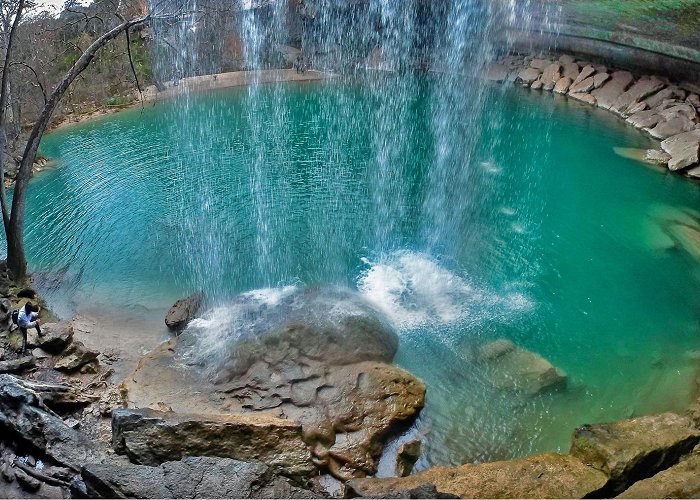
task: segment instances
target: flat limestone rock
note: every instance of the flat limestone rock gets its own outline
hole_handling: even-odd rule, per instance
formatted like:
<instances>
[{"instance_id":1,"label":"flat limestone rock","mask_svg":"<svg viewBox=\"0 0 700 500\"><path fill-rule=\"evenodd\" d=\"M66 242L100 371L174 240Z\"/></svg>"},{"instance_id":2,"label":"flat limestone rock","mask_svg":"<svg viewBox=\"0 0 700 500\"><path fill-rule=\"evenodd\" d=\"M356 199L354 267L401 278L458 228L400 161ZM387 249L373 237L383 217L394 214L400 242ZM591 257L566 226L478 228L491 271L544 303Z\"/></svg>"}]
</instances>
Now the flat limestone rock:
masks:
<instances>
[{"instance_id":1,"label":"flat limestone rock","mask_svg":"<svg viewBox=\"0 0 700 500\"><path fill-rule=\"evenodd\" d=\"M522 459L473 465L470 464L452 468L444 467L435 467L414 475L403 478L381 479L353 479L346 484L346 497L383 498L392 498L392 492L409 490L427 484L434 485L439 493L456 495L461 498L585 498L599 494L606 486L607 478L603 473L585 465L574 457L552 453L547 453Z\"/></svg>"},{"instance_id":2,"label":"flat limestone rock","mask_svg":"<svg viewBox=\"0 0 700 500\"><path fill-rule=\"evenodd\" d=\"M54 364L54 368L57 370L70 372L76 370L89 363L96 360L100 356L98 352L88 349L85 345L78 341L74 341L63 351Z\"/></svg>"},{"instance_id":3,"label":"flat limestone rock","mask_svg":"<svg viewBox=\"0 0 700 500\"><path fill-rule=\"evenodd\" d=\"M647 129L651 136L658 139L664 139L694 130L695 128L695 123L688 118L680 115L667 121L659 122L653 129Z\"/></svg>"},{"instance_id":4,"label":"flat limestone rock","mask_svg":"<svg viewBox=\"0 0 700 500\"><path fill-rule=\"evenodd\" d=\"M519 72L516 79L525 84L530 85L540 77L541 71L532 67L528 67L530 68L525 68Z\"/></svg>"},{"instance_id":5,"label":"flat limestone rock","mask_svg":"<svg viewBox=\"0 0 700 500\"><path fill-rule=\"evenodd\" d=\"M648 97L645 101L649 108L654 108L662 104L664 100L677 98L681 99L685 99L686 92L679 88L674 86L670 86L665 88L664 88L655 94Z\"/></svg>"},{"instance_id":6,"label":"flat limestone rock","mask_svg":"<svg viewBox=\"0 0 700 500\"><path fill-rule=\"evenodd\" d=\"M264 414L224 414L214 415L181 414L143 409L114 409L112 415L113 447L117 453L126 454L133 463L155 466L165 462L179 460L186 456L209 456L249 461L259 461L275 467L290 476L303 478L309 476L314 469L308 449L302 438L302 428L298 423Z\"/></svg>"},{"instance_id":7,"label":"flat limestone rock","mask_svg":"<svg viewBox=\"0 0 700 500\"><path fill-rule=\"evenodd\" d=\"M700 161L700 129L695 129L690 131L668 138L661 143L661 147L666 153L670 154L672 158L669 162L669 170L676 171L692 166Z\"/></svg>"},{"instance_id":8,"label":"flat limestone rock","mask_svg":"<svg viewBox=\"0 0 700 500\"><path fill-rule=\"evenodd\" d=\"M528 394L535 394L560 387L566 383L567 378L566 374L554 366L540 355L519 347L507 340L503 339L485 345L480 348L478 354L478 360L486 366L488 379L496 387L500 389L518 391Z\"/></svg>"},{"instance_id":9,"label":"flat limestone rock","mask_svg":"<svg viewBox=\"0 0 700 500\"><path fill-rule=\"evenodd\" d=\"M587 78L573 83L570 88L569 91L570 94L581 93L587 93L594 89L594 77L589 77Z\"/></svg>"},{"instance_id":10,"label":"flat limestone rock","mask_svg":"<svg viewBox=\"0 0 700 500\"><path fill-rule=\"evenodd\" d=\"M562 66L558 63L553 63L545 68L542 75L541 80L543 84L543 88L546 90L552 90L557 82L561 77L560 71Z\"/></svg>"},{"instance_id":11,"label":"flat limestone rock","mask_svg":"<svg viewBox=\"0 0 700 500\"><path fill-rule=\"evenodd\" d=\"M273 470L263 464L240 461L224 458L198 457L188 457L180 461L167 462L157 467L129 464L90 464L85 466L81 472L85 488L83 495L89 498L262 498L319 498L317 494L300 488L290 480L275 474Z\"/></svg>"},{"instance_id":12,"label":"flat limestone rock","mask_svg":"<svg viewBox=\"0 0 700 500\"><path fill-rule=\"evenodd\" d=\"M534 59L530 62L529 66L532 68L539 70L540 72L544 70L545 68L551 64L552 64L552 61L544 59Z\"/></svg>"},{"instance_id":13,"label":"flat limestone rock","mask_svg":"<svg viewBox=\"0 0 700 500\"><path fill-rule=\"evenodd\" d=\"M597 89L603 86L603 84L607 82L611 77L607 72L599 72L593 77L594 83L594 88Z\"/></svg>"},{"instance_id":14,"label":"flat limestone rock","mask_svg":"<svg viewBox=\"0 0 700 500\"><path fill-rule=\"evenodd\" d=\"M593 95L586 93L571 93L570 91L569 95L570 97L579 101L587 103L591 105L596 105L597 101L595 97Z\"/></svg>"},{"instance_id":15,"label":"flat limestone rock","mask_svg":"<svg viewBox=\"0 0 700 500\"><path fill-rule=\"evenodd\" d=\"M569 78L572 82L577 79L580 73L580 69L578 64L574 62L568 63L563 63L562 72L562 77Z\"/></svg>"},{"instance_id":16,"label":"flat limestone rock","mask_svg":"<svg viewBox=\"0 0 700 500\"><path fill-rule=\"evenodd\" d=\"M655 126L664 119L657 110L644 110L630 115L626 120L627 122L631 124L637 128L651 128Z\"/></svg>"},{"instance_id":17,"label":"flat limestone rock","mask_svg":"<svg viewBox=\"0 0 700 500\"><path fill-rule=\"evenodd\" d=\"M691 455L690 457L650 478L637 482L616 498L644 499L667 498L676 498L681 499L700 498L700 455Z\"/></svg>"},{"instance_id":18,"label":"flat limestone rock","mask_svg":"<svg viewBox=\"0 0 700 500\"><path fill-rule=\"evenodd\" d=\"M51 354L58 354L72 342L74 333L73 327L70 322L63 322L59 323L49 323L41 325L42 334L40 337L35 330L28 330L28 346L33 347L38 347Z\"/></svg>"},{"instance_id":19,"label":"flat limestone rock","mask_svg":"<svg viewBox=\"0 0 700 500\"><path fill-rule=\"evenodd\" d=\"M590 65L586 65L581 71L577 77L574 80L573 84L574 86L583 81L591 77L595 74L595 69Z\"/></svg>"},{"instance_id":20,"label":"flat limestone rock","mask_svg":"<svg viewBox=\"0 0 700 500\"><path fill-rule=\"evenodd\" d=\"M610 109L616 101L627 89L632 83L634 79L633 75L631 73L624 71L612 73L612 78L600 88L594 90L592 94L597 100L599 108Z\"/></svg>"},{"instance_id":21,"label":"flat limestone rock","mask_svg":"<svg viewBox=\"0 0 700 500\"><path fill-rule=\"evenodd\" d=\"M563 94L567 93L568 90L572 82L571 78L565 76L559 79L556 83L554 89L555 93Z\"/></svg>"},{"instance_id":22,"label":"flat limestone rock","mask_svg":"<svg viewBox=\"0 0 700 500\"><path fill-rule=\"evenodd\" d=\"M684 455L689 453L700 441L700 430L695 428L692 420L672 413L643 417L604 424L585 425L575 429L570 453L584 463L605 473L610 479L611 492L620 493L637 480L647 478L675 464Z\"/></svg>"},{"instance_id":23,"label":"flat limestone rock","mask_svg":"<svg viewBox=\"0 0 700 500\"><path fill-rule=\"evenodd\" d=\"M619 96L611 107L611 111L622 114L627 111L630 106L652 95L659 90L665 87L665 83L657 78L642 78L631 86L630 88Z\"/></svg>"}]
</instances>

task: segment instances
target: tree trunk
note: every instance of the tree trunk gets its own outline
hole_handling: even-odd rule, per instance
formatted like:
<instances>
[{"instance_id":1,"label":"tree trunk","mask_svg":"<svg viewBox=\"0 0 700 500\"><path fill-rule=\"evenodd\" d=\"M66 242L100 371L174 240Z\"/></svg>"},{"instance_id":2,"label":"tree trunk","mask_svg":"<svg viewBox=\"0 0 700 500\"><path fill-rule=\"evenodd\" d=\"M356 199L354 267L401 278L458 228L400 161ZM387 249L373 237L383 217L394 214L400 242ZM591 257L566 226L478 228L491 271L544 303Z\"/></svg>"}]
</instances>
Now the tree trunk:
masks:
<instances>
[{"instance_id":1,"label":"tree trunk","mask_svg":"<svg viewBox=\"0 0 700 500\"><path fill-rule=\"evenodd\" d=\"M23 241L27 186L32 174L32 168L37 154L40 141L60 100L71 84L89 65L100 48L129 28L140 25L146 22L147 16L124 22L101 36L89 46L55 88L48 99L39 118L31 131L18 171L10 215L9 226L6 226L8 253L7 264L16 280L26 277L27 264Z\"/></svg>"}]
</instances>

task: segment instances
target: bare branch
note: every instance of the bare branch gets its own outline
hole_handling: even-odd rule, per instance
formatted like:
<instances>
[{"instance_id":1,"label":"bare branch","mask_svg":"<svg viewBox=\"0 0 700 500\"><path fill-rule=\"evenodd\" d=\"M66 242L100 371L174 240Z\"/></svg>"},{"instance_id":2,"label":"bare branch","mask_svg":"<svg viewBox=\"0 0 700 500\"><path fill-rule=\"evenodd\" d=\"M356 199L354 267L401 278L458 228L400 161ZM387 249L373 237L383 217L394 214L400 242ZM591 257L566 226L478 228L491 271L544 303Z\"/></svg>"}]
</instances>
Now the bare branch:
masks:
<instances>
[{"instance_id":1,"label":"bare branch","mask_svg":"<svg viewBox=\"0 0 700 500\"><path fill-rule=\"evenodd\" d=\"M36 85L41 89L42 94L45 105L47 101L47 95L44 87L40 80L40 78L35 69L31 66L23 62L13 62L10 66L21 66L26 68L30 70L34 75L36 80Z\"/></svg>"}]
</instances>

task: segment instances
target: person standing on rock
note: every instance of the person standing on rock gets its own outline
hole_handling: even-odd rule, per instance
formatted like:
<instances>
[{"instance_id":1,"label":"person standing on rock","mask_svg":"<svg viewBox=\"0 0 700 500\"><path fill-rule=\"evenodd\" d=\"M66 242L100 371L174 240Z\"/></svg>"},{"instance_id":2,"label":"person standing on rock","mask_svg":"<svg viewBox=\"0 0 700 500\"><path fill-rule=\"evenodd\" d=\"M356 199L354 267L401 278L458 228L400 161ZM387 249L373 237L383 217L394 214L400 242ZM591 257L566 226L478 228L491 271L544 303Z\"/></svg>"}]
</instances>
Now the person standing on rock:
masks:
<instances>
[{"instance_id":1,"label":"person standing on rock","mask_svg":"<svg viewBox=\"0 0 700 500\"><path fill-rule=\"evenodd\" d=\"M35 328L39 336L43 336L40 326L40 320L38 319L39 313L39 307L28 302L23 307L19 309L17 316L17 324L22 334L22 355L24 355L26 349L27 343L28 328Z\"/></svg>"}]
</instances>

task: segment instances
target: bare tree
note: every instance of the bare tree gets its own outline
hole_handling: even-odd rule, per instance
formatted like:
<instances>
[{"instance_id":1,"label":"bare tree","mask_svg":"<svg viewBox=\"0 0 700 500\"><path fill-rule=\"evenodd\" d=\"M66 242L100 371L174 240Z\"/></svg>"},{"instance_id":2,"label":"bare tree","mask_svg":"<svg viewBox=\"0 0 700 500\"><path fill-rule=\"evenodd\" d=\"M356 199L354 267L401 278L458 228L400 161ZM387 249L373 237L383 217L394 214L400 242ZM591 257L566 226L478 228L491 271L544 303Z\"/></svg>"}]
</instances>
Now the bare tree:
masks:
<instances>
[{"instance_id":1,"label":"bare tree","mask_svg":"<svg viewBox=\"0 0 700 500\"><path fill-rule=\"evenodd\" d=\"M85 49L47 97L44 105L29 135L18 170L11 207L8 206L4 184L5 173L2 161L4 154L0 154L0 202L7 244L7 264L16 280L26 276L27 264L23 238L27 189L32 173L32 168L37 156L39 144L61 99L74 81L88 67L102 47L115 38L131 29L143 26L149 19L150 15L143 15L128 20L120 19L120 23L97 38ZM0 104L0 151L4 150L6 140L5 129L9 88L8 86L13 44L20 21L25 11L26 0L18 0L13 9L9 9L7 17L14 20L5 35L4 58Z\"/></svg>"}]
</instances>

